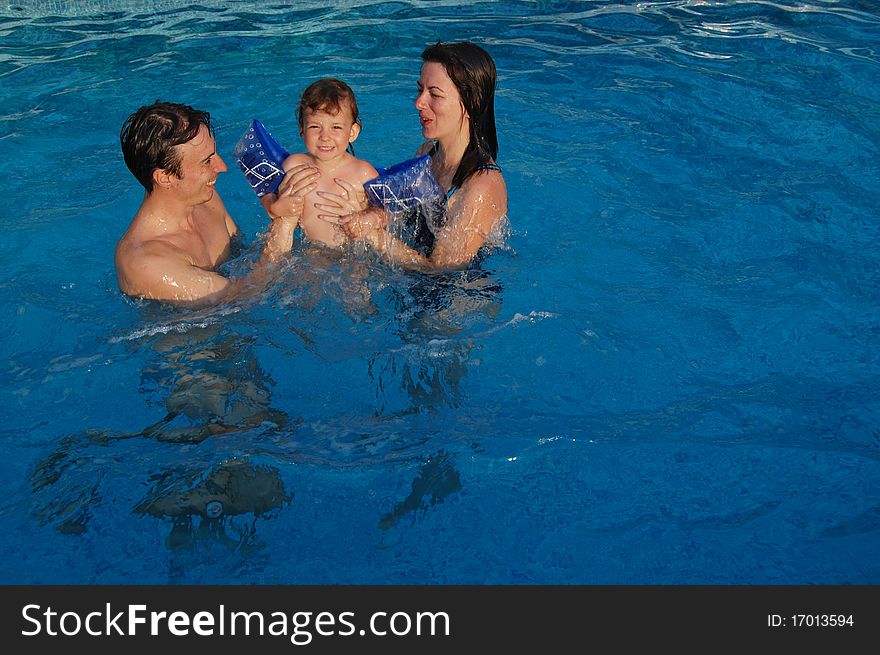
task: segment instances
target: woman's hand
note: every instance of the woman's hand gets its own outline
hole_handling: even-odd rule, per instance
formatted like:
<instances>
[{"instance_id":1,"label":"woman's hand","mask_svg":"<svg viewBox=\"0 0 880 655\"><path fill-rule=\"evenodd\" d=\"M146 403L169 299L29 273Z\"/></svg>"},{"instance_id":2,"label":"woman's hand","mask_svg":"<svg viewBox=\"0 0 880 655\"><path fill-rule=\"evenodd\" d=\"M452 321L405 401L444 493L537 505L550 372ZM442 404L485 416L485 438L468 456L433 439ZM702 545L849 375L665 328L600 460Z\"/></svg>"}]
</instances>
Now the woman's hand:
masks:
<instances>
[{"instance_id":1,"label":"woman's hand","mask_svg":"<svg viewBox=\"0 0 880 655\"><path fill-rule=\"evenodd\" d=\"M355 240L371 240L370 236L383 231L387 228L387 216L383 209L376 207L371 207L366 210L347 215L339 218L339 225L349 237Z\"/></svg>"},{"instance_id":2,"label":"woman's hand","mask_svg":"<svg viewBox=\"0 0 880 655\"><path fill-rule=\"evenodd\" d=\"M265 194L260 200L264 208L273 220L281 218L300 220L304 205L304 197L315 188L319 173L315 167L306 164L302 164L290 169L285 175L276 193Z\"/></svg>"},{"instance_id":3,"label":"woman's hand","mask_svg":"<svg viewBox=\"0 0 880 655\"><path fill-rule=\"evenodd\" d=\"M316 203L315 207L322 211L317 217L335 224L340 224L343 217L365 210L370 206L362 187L357 188L345 180L334 178L335 183L341 188L340 194L320 191L316 194L324 199L327 203Z\"/></svg>"},{"instance_id":4,"label":"woman's hand","mask_svg":"<svg viewBox=\"0 0 880 655\"><path fill-rule=\"evenodd\" d=\"M340 187L341 192L337 194L328 192L316 192L320 197L324 199L327 203L316 203L316 207L322 211L319 218L339 225L352 240L365 240L373 243L376 239L377 233L383 232L387 226L387 218L383 209L370 206L362 187L357 188L343 179L335 179L336 184Z\"/></svg>"}]
</instances>

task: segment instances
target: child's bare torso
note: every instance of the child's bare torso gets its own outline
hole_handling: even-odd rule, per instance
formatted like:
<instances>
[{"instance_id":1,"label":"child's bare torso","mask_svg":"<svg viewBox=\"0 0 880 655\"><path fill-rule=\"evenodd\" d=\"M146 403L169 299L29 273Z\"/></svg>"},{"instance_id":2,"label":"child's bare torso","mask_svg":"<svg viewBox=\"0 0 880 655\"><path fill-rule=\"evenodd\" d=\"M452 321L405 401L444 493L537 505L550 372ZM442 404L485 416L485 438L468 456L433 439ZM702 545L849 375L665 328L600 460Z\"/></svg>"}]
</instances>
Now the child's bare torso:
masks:
<instances>
[{"instance_id":1,"label":"child's bare torso","mask_svg":"<svg viewBox=\"0 0 880 655\"><path fill-rule=\"evenodd\" d=\"M349 155L342 163L327 171L326 163L318 161L307 153L297 153L287 158L284 163L285 171L294 166L305 163L318 168L320 175L316 183L316 188L304 197L304 207L300 224L305 235L309 240L335 247L342 247L349 239L339 225L318 217L325 212L315 204L324 204L328 202L317 193L320 192L339 194L344 190L335 181L338 177L358 189L374 175L374 169L365 161Z\"/></svg>"}]
</instances>

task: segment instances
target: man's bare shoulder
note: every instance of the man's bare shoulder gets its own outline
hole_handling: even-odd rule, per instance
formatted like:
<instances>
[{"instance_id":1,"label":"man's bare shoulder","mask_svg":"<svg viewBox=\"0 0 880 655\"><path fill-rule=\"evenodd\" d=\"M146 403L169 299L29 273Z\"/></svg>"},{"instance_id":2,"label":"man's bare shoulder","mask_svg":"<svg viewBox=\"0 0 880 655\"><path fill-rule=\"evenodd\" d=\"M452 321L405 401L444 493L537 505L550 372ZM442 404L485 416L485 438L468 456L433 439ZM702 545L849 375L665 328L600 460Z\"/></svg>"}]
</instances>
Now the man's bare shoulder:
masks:
<instances>
[{"instance_id":1,"label":"man's bare shoulder","mask_svg":"<svg viewBox=\"0 0 880 655\"><path fill-rule=\"evenodd\" d=\"M155 297L154 290L157 286L162 284L162 271L191 266L193 262L180 240L182 235L172 230L168 231L168 221L155 219L155 215L163 215L153 206L142 206L117 244L115 252L115 266L120 289L128 295L150 297Z\"/></svg>"},{"instance_id":2,"label":"man's bare shoulder","mask_svg":"<svg viewBox=\"0 0 880 655\"><path fill-rule=\"evenodd\" d=\"M138 239L136 235L125 234L117 244L116 253L117 263L121 257L127 262L155 258L178 260L182 263L192 265L191 258L186 251L174 242L173 238L156 237L143 239Z\"/></svg>"},{"instance_id":3,"label":"man's bare shoulder","mask_svg":"<svg viewBox=\"0 0 880 655\"><path fill-rule=\"evenodd\" d=\"M170 240L163 238L153 238L139 239L137 233L127 233L118 242L115 254L115 263L120 286L124 292L138 296L145 282L152 282L161 277L163 268L175 268L181 266L193 266L192 260L186 251Z\"/></svg>"},{"instance_id":4,"label":"man's bare shoulder","mask_svg":"<svg viewBox=\"0 0 880 655\"><path fill-rule=\"evenodd\" d=\"M156 238L140 241L123 237L117 246L116 255L116 267L118 283L121 291L128 295L148 299L187 303L214 300L229 286L229 281L216 273L197 266L188 252L168 239Z\"/></svg>"},{"instance_id":5,"label":"man's bare shoulder","mask_svg":"<svg viewBox=\"0 0 880 655\"><path fill-rule=\"evenodd\" d=\"M227 211L219 193L215 192L210 200L193 208L195 215L201 217L224 227L226 232L226 236L232 237L238 232L238 228L234 221Z\"/></svg>"},{"instance_id":6,"label":"man's bare shoulder","mask_svg":"<svg viewBox=\"0 0 880 655\"><path fill-rule=\"evenodd\" d=\"M185 256L185 251L178 242L181 235L180 231L173 228L173 221L168 220L166 214L151 207L142 206L117 244L116 253L117 266L121 256L126 261L143 257L160 256Z\"/></svg>"}]
</instances>

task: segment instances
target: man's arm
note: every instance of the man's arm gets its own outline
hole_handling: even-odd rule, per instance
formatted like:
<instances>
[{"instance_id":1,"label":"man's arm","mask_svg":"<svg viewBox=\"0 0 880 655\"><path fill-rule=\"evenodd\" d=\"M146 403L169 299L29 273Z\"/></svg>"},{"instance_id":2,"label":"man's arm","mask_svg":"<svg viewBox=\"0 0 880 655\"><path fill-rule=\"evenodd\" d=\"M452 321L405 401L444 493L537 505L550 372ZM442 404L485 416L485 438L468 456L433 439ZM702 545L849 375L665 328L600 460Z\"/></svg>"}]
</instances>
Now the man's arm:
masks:
<instances>
[{"instance_id":1,"label":"man's arm","mask_svg":"<svg viewBox=\"0 0 880 655\"><path fill-rule=\"evenodd\" d=\"M230 280L215 272L195 266L187 253L171 243L157 239L145 242L134 247L120 246L116 254L116 268L121 290L128 295L189 305L213 304L222 300L230 300L259 291L269 282L272 265L282 258L292 247L294 233L302 213L304 196L313 189L317 171L309 167L298 167L287 174L279 187L279 193L266 208L272 220L261 256L250 273L241 278ZM215 194L216 201L222 203Z\"/></svg>"},{"instance_id":2,"label":"man's arm","mask_svg":"<svg viewBox=\"0 0 880 655\"><path fill-rule=\"evenodd\" d=\"M186 253L172 244L159 240L149 241L132 250L117 255L117 271L121 290L128 295L147 299L164 301L182 305L207 305L230 300L259 291L271 280L271 268L291 249L298 217L284 216L273 220L260 258L255 264L253 270L243 277L231 280L215 272L193 265Z\"/></svg>"},{"instance_id":3,"label":"man's arm","mask_svg":"<svg viewBox=\"0 0 880 655\"><path fill-rule=\"evenodd\" d=\"M128 295L150 299L186 304L209 303L217 300L228 292L230 281L217 273L194 266L185 252L172 244L159 240L152 240L130 249L125 249L117 253L117 272L121 290Z\"/></svg>"}]
</instances>

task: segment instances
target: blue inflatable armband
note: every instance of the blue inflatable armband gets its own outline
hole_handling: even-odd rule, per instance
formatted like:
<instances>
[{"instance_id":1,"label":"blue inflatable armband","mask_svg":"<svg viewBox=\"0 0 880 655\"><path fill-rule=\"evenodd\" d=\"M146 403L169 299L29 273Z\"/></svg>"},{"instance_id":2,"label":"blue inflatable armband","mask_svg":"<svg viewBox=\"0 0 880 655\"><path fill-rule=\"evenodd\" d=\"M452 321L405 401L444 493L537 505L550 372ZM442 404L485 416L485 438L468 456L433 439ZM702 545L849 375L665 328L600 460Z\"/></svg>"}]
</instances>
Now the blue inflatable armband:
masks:
<instances>
[{"instance_id":1,"label":"blue inflatable armband","mask_svg":"<svg viewBox=\"0 0 880 655\"><path fill-rule=\"evenodd\" d=\"M392 212L404 211L418 205L437 204L445 200L445 194L433 175L431 168L431 156L424 155L378 170L379 176L366 182L363 187L372 205L383 207Z\"/></svg>"},{"instance_id":2,"label":"blue inflatable armband","mask_svg":"<svg viewBox=\"0 0 880 655\"><path fill-rule=\"evenodd\" d=\"M271 135L259 120L254 119L233 150L233 155L251 186L259 197L271 192L275 192L284 176L283 161L290 155Z\"/></svg>"}]
</instances>

